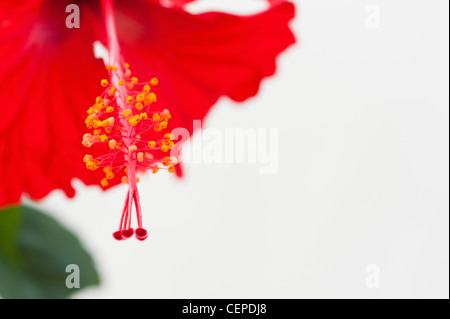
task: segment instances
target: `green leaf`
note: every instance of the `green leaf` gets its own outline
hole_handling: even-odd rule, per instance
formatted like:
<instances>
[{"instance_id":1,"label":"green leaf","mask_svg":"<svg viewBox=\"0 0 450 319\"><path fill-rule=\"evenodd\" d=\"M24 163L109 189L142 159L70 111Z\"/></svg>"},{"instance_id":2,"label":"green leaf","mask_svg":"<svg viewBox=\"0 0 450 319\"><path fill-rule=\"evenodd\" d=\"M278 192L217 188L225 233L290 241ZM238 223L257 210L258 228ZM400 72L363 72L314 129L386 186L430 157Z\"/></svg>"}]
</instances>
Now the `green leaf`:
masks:
<instances>
[{"instance_id":1,"label":"green leaf","mask_svg":"<svg viewBox=\"0 0 450 319\"><path fill-rule=\"evenodd\" d=\"M0 212L0 295L4 298L66 298L71 294L89 286L100 284L99 277L93 261L76 236L51 217L27 206L22 206L6 209ZM67 277L72 275L73 270L66 271L66 267L73 264L79 267L80 288L67 288L66 283Z\"/></svg>"}]
</instances>

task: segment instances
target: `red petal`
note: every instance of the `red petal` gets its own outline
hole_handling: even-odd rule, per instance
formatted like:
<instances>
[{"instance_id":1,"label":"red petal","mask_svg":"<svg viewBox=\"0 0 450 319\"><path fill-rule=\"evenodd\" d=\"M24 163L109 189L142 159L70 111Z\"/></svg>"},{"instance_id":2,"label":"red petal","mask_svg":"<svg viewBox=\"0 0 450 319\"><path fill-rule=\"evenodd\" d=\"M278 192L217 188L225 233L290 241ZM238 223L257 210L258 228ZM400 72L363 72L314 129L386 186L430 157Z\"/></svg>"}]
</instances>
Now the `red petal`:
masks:
<instances>
[{"instance_id":1,"label":"red petal","mask_svg":"<svg viewBox=\"0 0 450 319\"><path fill-rule=\"evenodd\" d=\"M41 6L40 1L31 1L32 5L27 7L16 7L8 12L8 16L2 15L0 25L5 26L2 21L9 21L6 25L7 32L0 32L0 98L2 105L2 118L0 124L0 156L1 160L0 179L2 183L0 190L0 206L19 202L22 193L28 193L32 198L39 199L57 188L63 189L68 196L74 196L74 191L70 184L71 177L80 177L87 183L97 183L100 177L86 170L82 160L86 150L81 144L81 138L86 129L84 123L87 108L101 91L99 81L106 73L102 62L94 58L92 47L94 21L98 21L98 17L91 16L91 12L81 7L81 29L66 29L64 15L66 3L48 2Z\"/></svg>"},{"instance_id":2,"label":"red petal","mask_svg":"<svg viewBox=\"0 0 450 319\"><path fill-rule=\"evenodd\" d=\"M242 101L256 94L262 78L273 74L276 68L275 61L278 54L296 41L287 24L294 17L294 7L292 3L284 2L262 13L252 16L240 17L222 13L210 13L193 15L181 10L173 10L161 7L156 4L139 1L127 1L126 4L117 2L117 27L125 58L130 62L132 69L142 81L156 75L160 80L157 90L158 99L157 108L168 108L172 114L170 128L183 127L192 131L192 119L202 119L219 97L226 95L237 101Z\"/></svg>"}]
</instances>

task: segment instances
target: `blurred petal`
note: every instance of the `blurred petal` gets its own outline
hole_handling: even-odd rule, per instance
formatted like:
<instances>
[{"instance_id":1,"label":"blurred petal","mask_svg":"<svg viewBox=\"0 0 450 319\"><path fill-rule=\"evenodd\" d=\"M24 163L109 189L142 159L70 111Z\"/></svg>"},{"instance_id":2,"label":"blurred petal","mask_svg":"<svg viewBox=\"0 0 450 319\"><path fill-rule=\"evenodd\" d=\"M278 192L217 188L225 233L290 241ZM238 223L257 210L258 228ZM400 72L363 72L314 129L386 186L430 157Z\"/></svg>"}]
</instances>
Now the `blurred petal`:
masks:
<instances>
[{"instance_id":1,"label":"blurred petal","mask_svg":"<svg viewBox=\"0 0 450 319\"><path fill-rule=\"evenodd\" d=\"M74 191L70 184L71 177L81 177L87 183L99 181L97 175L87 173L82 161L84 151L80 138L85 130L84 120L87 108L98 93L98 81L105 72L102 62L93 58L92 43L94 39L95 22L98 18L93 16L90 10L82 10L80 29L68 29L65 25L65 10L66 2L57 2L27 1L24 5L7 8L4 2L0 7L1 17L0 24L0 93L2 116L0 123L0 156L1 160L0 179L2 183L0 190L0 206L19 202L22 193L28 193L30 197L37 199L44 197L52 190L58 188L64 190L68 196L74 196Z\"/></svg>"}]
</instances>

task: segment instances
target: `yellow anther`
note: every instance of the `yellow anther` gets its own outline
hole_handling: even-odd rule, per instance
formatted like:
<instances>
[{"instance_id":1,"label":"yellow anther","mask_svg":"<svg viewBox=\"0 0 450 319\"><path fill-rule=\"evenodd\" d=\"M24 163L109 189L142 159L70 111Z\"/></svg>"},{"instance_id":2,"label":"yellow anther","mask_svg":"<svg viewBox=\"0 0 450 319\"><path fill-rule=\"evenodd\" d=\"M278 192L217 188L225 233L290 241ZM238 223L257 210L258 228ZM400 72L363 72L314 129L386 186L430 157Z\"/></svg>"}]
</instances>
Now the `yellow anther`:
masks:
<instances>
[{"instance_id":1,"label":"yellow anther","mask_svg":"<svg viewBox=\"0 0 450 319\"><path fill-rule=\"evenodd\" d=\"M106 70L110 71L112 69L111 65L106 65L105 68L106 66Z\"/></svg>"},{"instance_id":2,"label":"yellow anther","mask_svg":"<svg viewBox=\"0 0 450 319\"><path fill-rule=\"evenodd\" d=\"M108 140L108 137L105 135L101 135L100 139L101 137L101 142L104 142Z\"/></svg>"},{"instance_id":3,"label":"yellow anther","mask_svg":"<svg viewBox=\"0 0 450 319\"><path fill-rule=\"evenodd\" d=\"M103 178L101 181L101 185L104 187L108 186L109 183L108 182L106 178Z\"/></svg>"},{"instance_id":4,"label":"yellow anther","mask_svg":"<svg viewBox=\"0 0 450 319\"><path fill-rule=\"evenodd\" d=\"M164 135L164 139L169 140L174 140L175 138L173 134L171 133L167 133Z\"/></svg>"},{"instance_id":5,"label":"yellow anther","mask_svg":"<svg viewBox=\"0 0 450 319\"><path fill-rule=\"evenodd\" d=\"M135 145L130 146L128 149L130 152L133 152L137 150L137 146Z\"/></svg>"},{"instance_id":6,"label":"yellow anther","mask_svg":"<svg viewBox=\"0 0 450 319\"><path fill-rule=\"evenodd\" d=\"M153 116L153 121L158 122L162 119L161 118L159 114L158 113L154 113Z\"/></svg>"},{"instance_id":7,"label":"yellow anther","mask_svg":"<svg viewBox=\"0 0 450 319\"><path fill-rule=\"evenodd\" d=\"M126 176L124 176L121 178L121 182L125 184L128 184L128 177Z\"/></svg>"},{"instance_id":8,"label":"yellow anther","mask_svg":"<svg viewBox=\"0 0 450 319\"><path fill-rule=\"evenodd\" d=\"M95 135L99 135L100 133L100 131L98 130L94 130L93 133Z\"/></svg>"},{"instance_id":9,"label":"yellow anther","mask_svg":"<svg viewBox=\"0 0 450 319\"><path fill-rule=\"evenodd\" d=\"M131 113L132 112L131 109L128 109L126 110L121 114L125 117L128 117Z\"/></svg>"},{"instance_id":10,"label":"yellow anther","mask_svg":"<svg viewBox=\"0 0 450 319\"><path fill-rule=\"evenodd\" d=\"M147 113L140 113L139 118L141 120L146 120L148 118Z\"/></svg>"},{"instance_id":11,"label":"yellow anther","mask_svg":"<svg viewBox=\"0 0 450 319\"><path fill-rule=\"evenodd\" d=\"M108 80L104 79L101 80L101 85L104 87L108 86L109 83Z\"/></svg>"},{"instance_id":12,"label":"yellow anther","mask_svg":"<svg viewBox=\"0 0 450 319\"><path fill-rule=\"evenodd\" d=\"M145 97L145 95L141 93L142 94L137 95L136 99L139 103L140 102L144 101Z\"/></svg>"},{"instance_id":13,"label":"yellow anther","mask_svg":"<svg viewBox=\"0 0 450 319\"><path fill-rule=\"evenodd\" d=\"M170 173L174 173L175 171L175 167L174 166L170 166L168 169L168 170Z\"/></svg>"},{"instance_id":14,"label":"yellow anther","mask_svg":"<svg viewBox=\"0 0 450 319\"><path fill-rule=\"evenodd\" d=\"M106 174L106 178L109 179L113 179L115 176L116 175L112 172L107 172Z\"/></svg>"},{"instance_id":15,"label":"yellow anther","mask_svg":"<svg viewBox=\"0 0 450 319\"><path fill-rule=\"evenodd\" d=\"M148 94L150 91L150 85L146 84L145 86L144 84L143 91Z\"/></svg>"},{"instance_id":16,"label":"yellow anther","mask_svg":"<svg viewBox=\"0 0 450 319\"><path fill-rule=\"evenodd\" d=\"M151 91L148 95L148 98L150 98L151 102L156 102L157 100L156 94L152 92Z\"/></svg>"},{"instance_id":17,"label":"yellow anther","mask_svg":"<svg viewBox=\"0 0 450 319\"><path fill-rule=\"evenodd\" d=\"M86 154L83 159L83 160L86 164L87 162L92 160L93 157L91 155L87 154Z\"/></svg>"},{"instance_id":18,"label":"yellow anther","mask_svg":"<svg viewBox=\"0 0 450 319\"><path fill-rule=\"evenodd\" d=\"M125 62L127 63L124 63L125 68L128 69L129 69L130 66L129 63Z\"/></svg>"},{"instance_id":19,"label":"yellow anther","mask_svg":"<svg viewBox=\"0 0 450 319\"><path fill-rule=\"evenodd\" d=\"M154 166L152 172L154 174L158 172L159 170L160 169L156 166Z\"/></svg>"},{"instance_id":20,"label":"yellow anther","mask_svg":"<svg viewBox=\"0 0 450 319\"><path fill-rule=\"evenodd\" d=\"M176 157L172 156L171 155L170 160L173 165L176 165L178 163L178 159Z\"/></svg>"},{"instance_id":21,"label":"yellow anther","mask_svg":"<svg viewBox=\"0 0 450 319\"><path fill-rule=\"evenodd\" d=\"M109 113L111 113L115 110L114 109L112 106L108 106L106 110L108 114Z\"/></svg>"},{"instance_id":22,"label":"yellow anther","mask_svg":"<svg viewBox=\"0 0 450 319\"><path fill-rule=\"evenodd\" d=\"M128 169L126 167L124 170L125 175L126 174L128 174Z\"/></svg>"},{"instance_id":23,"label":"yellow anther","mask_svg":"<svg viewBox=\"0 0 450 319\"><path fill-rule=\"evenodd\" d=\"M90 147L93 145L92 139L92 135L88 133L84 134L83 138L82 145L89 148Z\"/></svg>"},{"instance_id":24,"label":"yellow anther","mask_svg":"<svg viewBox=\"0 0 450 319\"><path fill-rule=\"evenodd\" d=\"M96 103L98 103L102 102L102 98L99 96L97 96L96 99ZM106 80L101 80L104 81L108 81Z\"/></svg>"},{"instance_id":25,"label":"yellow anther","mask_svg":"<svg viewBox=\"0 0 450 319\"><path fill-rule=\"evenodd\" d=\"M156 144L156 142L154 141L149 141L148 146L151 148L155 148Z\"/></svg>"},{"instance_id":26,"label":"yellow anther","mask_svg":"<svg viewBox=\"0 0 450 319\"><path fill-rule=\"evenodd\" d=\"M109 167L105 167L103 170L103 172L107 173L112 171L113 170Z\"/></svg>"},{"instance_id":27,"label":"yellow anther","mask_svg":"<svg viewBox=\"0 0 450 319\"><path fill-rule=\"evenodd\" d=\"M114 86L111 86L110 90L108 91L110 96L113 96L117 90Z\"/></svg>"},{"instance_id":28,"label":"yellow anther","mask_svg":"<svg viewBox=\"0 0 450 319\"><path fill-rule=\"evenodd\" d=\"M141 110L142 110L143 106L142 104L138 102L138 103L135 104L136 109Z\"/></svg>"},{"instance_id":29,"label":"yellow anther","mask_svg":"<svg viewBox=\"0 0 450 319\"><path fill-rule=\"evenodd\" d=\"M132 77L131 80L132 85L133 84L137 84L138 82L138 78L136 77Z\"/></svg>"},{"instance_id":30,"label":"yellow anther","mask_svg":"<svg viewBox=\"0 0 450 319\"><path fill-rule=\"evenodd\" d=\"M119 80L118 83L119 86L123 86L125 84L125 80Z\"/></svg>"},{"instance_id":31,"label":"yellow anther","mask_svg":"<svg viewBox=\"0 0 450 319\"><path fill-rule=\"evenodd\" d=\"M165 157L161 163L165 166L169 166L171 164L171 160L170 157Z\"/></svg>"},{"instance_id":32,"label":"yellow anther","mask_svg":"<svg viewBox=\"0 0 450 319\"><path fill-rule=\"evenodd\" d=\"M133 101L133 97L132 96L128 96L126 100L127 103L132 103Z\"/></svg>"},{"instance_id":33,"label":"yellow anther","mask_svg":"<svg viewBox=\"0 0 450 319\"><path fill-rule=\"evenodd\" d=\"M116 140L112 139L109 141L109 145L110 149L114 149L117 144Z\"/></svg>"},{"instance_id":34,"label":"yellow anther","mask_svg":"<svg viewBox=\"0 0 450 319\"><path fill-rule=\"evenodd\" d=\"M169 120L171 117L169 110L165 109L164 109L162 113L160 114L162 119L167 120Z\"/></svg>"},{"instance_id":35,"label":"yellow anther","mask_svg":"<svg viewBox=\"0 0 450 319\"><path fill-rule=\"evenodd\" d=\"M138 183L140 182L140 178L138 177L135 178L137 184Z\"/></svg>"},{"instance_id":36,"label":"yellow anther","mask_svg":"<svg viewBox=\"0 0 450 319\"><path fill-rule=\"evenodd\" d=\"M139 123L133 118L132 118L127 121L131 124L129 125L135 126Z\"/></svg>"},{"instance_id":37,"label":"yellow anther","mask_svg":"<svg viewBox=\"0 0 450 319\"><path fill-rule=\"evenodd\" d=\"M166 152L170 149L169 146L165 145L162 145L161 148L162 151L165 152Z\"/></svg>"},{"instance_id":38,"label":"yellow anther","mask_svg":"<svg viewBox=\"0 0 450 319\"><path fill-rule=\"evenodd\" d=\"M115 71L117 71L118 67L117 69L117 66L112 66L112 70Z\"/></svg>"},{"instance_id":39,"label":"yellow anther","mask_svg":"<svg viewBox=\"0 0 450 319\"><path fill-rule=\"evenodd\" d=\"M114 125L115 121L114 117L111 117L107 118L107 119L103 121L104 126L108 126L112 127Z\"/></svg>"},{"instance_id":40,"label":"yellow anther","mask_svg":"<svg viewBox=\"0 0 450 319\"><path fill-rule=\"evenodd\" d=\"M144 157L144 153L143 152L139 152L137 156L137 160L140 162L143 162Z\"/></svg>"},{"instance_id":41,"label":"yellow anther","mask_svg":"<svg viewBox=\"0 0 450 319\"><path fill-rule=\"evenodd\" d=\"M153 86L156 86L157 85L159 81L158 82L158 78L155 77L150 80L150 84Z\"/></svg>"},{"instance_id":42,"label":"yellow anther","mask_svg":"<svg viewBox=\"0 0 450 319\"><path fill-rule=\"evenodd\" d=\"M125 77L128 78L131 76L131 70L127 69L124 74Z\"/></svg>"},{"instance_id":43,"label":"yellow anther","mask_svg":"<svg viewBox=\"0 0 450 319\"><path fill-rule=\"evenodd\" d=\"M91 161L86 162L86 167L91 170L95 170L99 168L98 162L94 160L89 160Z\"/></svg>"},{"instance_id":44,"label":"yellow anther","mask_svg":"<svg viewBox=\"0 0 450 319\"><path fill-rule=\"evenodd\" d=\"M168 149L172 149L174 147L175 143L171 141L167 141L166 145L170 148Z\"/></svg>"}]
</instances>

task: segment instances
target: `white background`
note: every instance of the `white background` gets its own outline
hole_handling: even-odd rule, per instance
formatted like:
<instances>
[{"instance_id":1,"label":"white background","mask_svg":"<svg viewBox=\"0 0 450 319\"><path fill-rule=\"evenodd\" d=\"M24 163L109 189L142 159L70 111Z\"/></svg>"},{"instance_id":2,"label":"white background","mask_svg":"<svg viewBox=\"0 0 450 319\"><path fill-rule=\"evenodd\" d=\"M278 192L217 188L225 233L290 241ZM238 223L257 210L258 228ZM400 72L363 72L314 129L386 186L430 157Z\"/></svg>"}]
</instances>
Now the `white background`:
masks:
<instances>
[{"instance_id":1,"label":"white background","mask_svg":"<svg viewBox=\"0 0 450 319\"><path fill-rule=\"evenodd\" d=\"M220 101L206 119L205 126L219 128L279 128L279 168L275 175L259 175L258 164L189 164L185 166L186 179L179 180L164 172L142 176L140 185L145 225L151 236L143 243L133 239L122 242L115 241L110 234L117 228L126 191L125 184L104 194L99 187L88 187L74 180L78 195L71 201L57 191L38 204L78 235L95 258L102 277L102 285L76 294L78 298L408 298L449 297L449 290L448 109L448 19L449 2L445 0L419 1L297 0L297 16L292 25L299 43L280 57L276 76L265 80L258 96L240 106L225 99ZM213 8L238 13L251 13L263 8L262 1L241 0L237 1L201 1L190 8L197 13ZM370 3L379 7L380 28L369 28L366 23ZM368 288L366 279L375 273L366 272L368 265L375 265L379 272L379 288Z\"/></svg>"}]
</instances>

